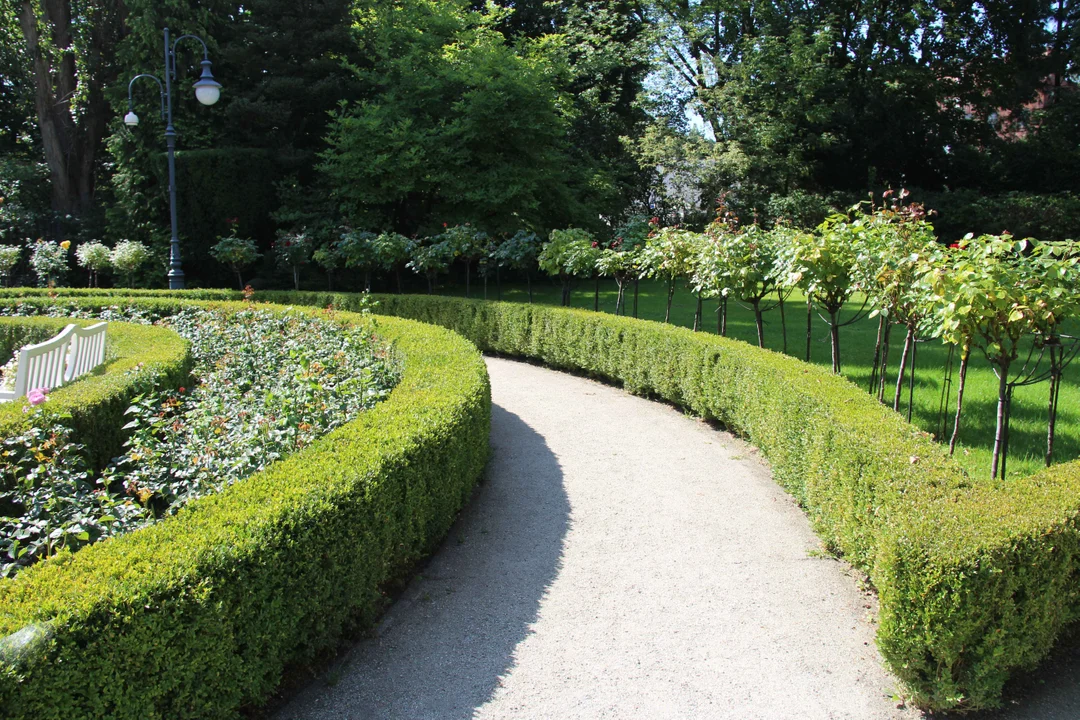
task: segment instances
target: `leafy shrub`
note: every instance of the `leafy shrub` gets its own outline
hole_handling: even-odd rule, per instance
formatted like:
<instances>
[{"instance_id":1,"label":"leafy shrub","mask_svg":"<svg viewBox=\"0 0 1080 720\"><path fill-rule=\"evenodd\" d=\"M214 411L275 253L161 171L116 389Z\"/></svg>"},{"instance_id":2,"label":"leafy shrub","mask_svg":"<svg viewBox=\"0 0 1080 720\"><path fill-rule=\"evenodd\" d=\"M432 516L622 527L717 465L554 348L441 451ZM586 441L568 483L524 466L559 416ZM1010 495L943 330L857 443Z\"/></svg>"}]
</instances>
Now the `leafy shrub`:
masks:
<instances>
[{"instance_id":1,"label":"leafy shrub","mask_svg":"<svg viewBox=\"0 0 1080 720\"><path fill-rule=\"evenodd\" d=\"M99 273L110 268L112 264L112 255L109 249L103 244L97 241L81 243L76 249L76 258L80 266L88 270L92 287L97 287Z\"/></svg>"},{"instance_id":2,"label":"leafy shrub","mask_svg":"<svg viewBox=\"0 0 1080 720\"><path fill-rule=\"evenodd\" d=\"M135 273L151 259L150 250L142 243L137 241L121 240L113 249L110 256L110 262L112 266L124 279L124 283L128 286L132 285Z\"/></svg>"},{"instance_id":3,"label":"leafy shrub","mask_svg":"<svg viewBox=\"0 0 1080 720\"><path fill-rule=\"evenodd\" d=\"M69 242L65 241L58 243L49 241L39 240L34 245L31 252L30 264L38 278L39 286L51 286L61 282L68 268L67 254Z\"/></svg>"},{"instance_id":4,"label":"leafy shrub","mask_svg":"<svg viewBox=\"0 0 1080 720\"><path fill-rule=\"evenodd\" d=\"M286 459L150 527L28 569L15 581L0 581L0 638L0 686L0 705L6 718L44 720L79 716L200 718L236 716L238 707L260 703L272 693L286 664L307 661L349 629L372 622L387 602L381 590L388 582L402 578L447 532L487 460L491 396L484 364L474 347L447 331L393 318L377 318L377 331L404 359L403 379L387 400ZM190 303L161 295L133 301L148 314ZM371 329L372 320L337 312L337 320ZM109 299L86 297L73 302L84 309L100 309ZM216 310L243 310L242 304L217 304Z\"/></svg>"},{"instance_id":5,"label":"leafy shrub","mask_svg":"<svg viewBox=\"0 0 1080 720\"><path fill-rule=\"evenodd\" d=\"M254 241L250 239L238 237L236 233L236 224L231 224L232 229L230 235L223 237L219 237L219 242L210 249L211 256L218 261L229 266L236 275L238 283L238 289L242 291L244 284L241 273L244 268L251 265L261 256Z\"/></svg>"},{"instance_id":6,"label":"leafy shrub","mask_svg":"<svg viewBox=\"0 0 1080 720\"><path fill-rule=\"evenodd\" d=\"M704 417L716 419L763 450L777 479L804 507L825 545L868 573L880 597L878 644L890 668L903 682L914 703L927 708L977 708L997 705L1005 679L1017 668L1029 668L1044 657L1066 626L1080 617L1080 594L1074 580L1080 573L1080 462L1058 465L1021 482L1003 483L972 479L929 438L850 383L822 368L732 340L653 323L570 309L416 296L379 296L380 311L452 328L477 344L482 350L526 357L622 383L629 390L677 403ZM266 293L258 297L348 308L353 301L350 295Z\"/></svg>"},{"instance_id":7,"label":"leafy shrub","mask_svg":"<svg viewBox=\"0 0 1080 720\"><path fill-rule=\"evenodd\" d=\"M22 254L22 248L15 246L10 246L4 245L0 247L0 279L6 284L11 276Z\"/></svg>"}]
</instances>

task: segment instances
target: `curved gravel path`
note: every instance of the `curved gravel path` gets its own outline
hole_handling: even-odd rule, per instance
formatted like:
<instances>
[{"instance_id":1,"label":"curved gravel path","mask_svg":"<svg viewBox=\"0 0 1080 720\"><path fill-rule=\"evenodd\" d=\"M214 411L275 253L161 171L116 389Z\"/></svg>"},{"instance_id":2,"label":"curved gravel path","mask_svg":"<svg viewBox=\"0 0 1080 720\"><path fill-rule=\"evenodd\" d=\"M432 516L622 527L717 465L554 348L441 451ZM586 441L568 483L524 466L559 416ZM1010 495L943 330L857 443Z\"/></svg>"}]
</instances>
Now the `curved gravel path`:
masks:
<instances>
[{"instance_id":1,"label":"curved gravel path","mask_svg":"<svg viewBox=\"0 0 1080 720\"><path fill-rule=\"evenodd\" d=\"M374 634L275 715L278 719L653 718L851 718L861 720L922 717L914 710L898 707L873 641L873 600L845 564L821 556L805 516L775 483L753 448L673 409L595 382L512 361L488 359L493 391L492 459L484 482L443 546L388 613Z\"/></svg>"}]
</instances>

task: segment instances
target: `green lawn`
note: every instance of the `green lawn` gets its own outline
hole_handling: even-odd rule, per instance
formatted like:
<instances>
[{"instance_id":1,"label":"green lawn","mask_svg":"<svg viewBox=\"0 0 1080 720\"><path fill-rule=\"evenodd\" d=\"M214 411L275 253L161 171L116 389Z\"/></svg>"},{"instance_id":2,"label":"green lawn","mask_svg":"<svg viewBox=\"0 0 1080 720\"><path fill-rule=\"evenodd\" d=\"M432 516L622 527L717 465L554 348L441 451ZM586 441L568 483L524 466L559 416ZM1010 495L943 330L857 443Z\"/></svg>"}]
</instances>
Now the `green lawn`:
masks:
<instances>
[{"instance_id":1,"label":"green lawn","mask_svg":"<svg viewBox=\"0 0 1080 720\"><path fill-rule=\"evenodd\" d=\"M973 354L965 392L965 408L956 458L973 474L988 476L993 442L997 396L997 379L982 354ZM1044 466L1048 386L1044 383L1015 389L1007 476L1013 480L1032 473ZM913 421L923 429L937 435L943 377L948 350L940 341L930 340L918 344ZM1055 444L1055 459L1058 463L1080 457L1080 362L1067 368L1061 390ZM842 373L865 390L868 386L877 330L877 319L863 319L841 330ZM789 353L801 357L805 354L806 301L798 294L790 299L786 308ZM639 318L663 321L666 289L660 282L641 282L639 297ZM756 344L753 313L735 303L729 303L728 336ZM814 314L811 362L831 365L828 326ZM697 299L681 286L675 293L671 322L691 328ZM781 352L784 343L779 309L765 314L765 347ZM902 351L903 331L894 327L891 340L889 388L886 395L891 404L896 369ZM559 288L546 279L534 281L534 301L549 304L559 303ZM572 306L593 309L593 282L581 282L572 294ZM600 311L614 312L616 293L614 281L601 281ZM528 294L524 285L516 284L503 287L502 300L527 303ZM705 301L704 330L715 333L717 329L716 301ZM950 410L945 435L951 434L951 417L955 407L956 371L949 395ZM463 287L446 287L443 293L463 295ZM478 280L473 287L473 297L482 297L483 287ZM495 299L495 283L488 284L488 299ZM852 318L859 305L853 305L843 318ZM632 294L628 291L628 315L632 310ZM901 410L906 412L906 389Z\"/></svg>"}]
</instances>

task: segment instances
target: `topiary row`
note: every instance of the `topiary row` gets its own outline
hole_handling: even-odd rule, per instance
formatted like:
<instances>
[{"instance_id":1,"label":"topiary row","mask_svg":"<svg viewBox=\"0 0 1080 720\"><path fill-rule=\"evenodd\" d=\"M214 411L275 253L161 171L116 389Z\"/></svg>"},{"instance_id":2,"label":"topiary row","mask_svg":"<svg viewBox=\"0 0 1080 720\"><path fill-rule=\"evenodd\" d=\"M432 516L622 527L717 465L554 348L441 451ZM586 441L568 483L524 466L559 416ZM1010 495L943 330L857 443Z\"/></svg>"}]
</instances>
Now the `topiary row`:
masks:
<instances>
[{"instance_id":1,"label":"topiary row","mask_svg":"<svg viewBox=\"0 0 1080 720\"><path fill-rule=\"evenodd\" d=\"M968 477L941 446L847 381L818 367L740 342L656 323L570 309L421 296L379 296L380 311L450 328L476 343L481 350L540 360L553 367L582 371L623 384L628 390L674 402L743 435L764 452L778 481L803 505L824 543L868 574L880 598L878 641L883 656L917 705L933 709L997 706L1003 685L1013 670L1035 666L1080 611L1080 461L1056 466L1034 476L1006 483ZM260 293L258 297L348 308L359 296L322 293Z\"/></svg>"},{"instance_id":2,"label":"topiary row","mask_svg":"<svg viewBox=\"0 0 1080 720\"><path fill-rule=\"evenodd\" d=\"M73 429L78 443L86 445L88 460L94 469L99 470L121 451L126 435L123 429L125 412L133 399L153 386L176 388L189 381L192 364L188 343L173 332L164 328L126 323L110 322L107 330L106 365L72 384L51 391L42 410L52 419ZM91 325L93 321L43 317L21 318L0 318L0 357L7 358L24 344L43 341L55 336L68 324ZM34 422L41 422L26 413L26 398L0 404L0 440L21 434Z\"/></svg>"},{"instance_id":3,"label":"topiary row","mask_svg":"<svg viewBox=\"0 0 1080 720\"><path fill-rule=\"evenodd\" d=\"M290 664L308 661L351 629L371 622L383 610L387 584L400 579L443 538L486 464L490 423L490 389L482 357L468 342L446 331L407 320L336 313L337 319L369 325L404 361L404 376L387 401L271 467L152 526L34 566L14 580L0 583L0 716L7 718L237 718L240 708L265 702ZM164 313L191 303L172 296L124 301L150 313ZM85 308L114 304L113 298L81 298L73 302ZM197 303L227 311L251 306L239 303Z\"/></svg>"}]
</instances>

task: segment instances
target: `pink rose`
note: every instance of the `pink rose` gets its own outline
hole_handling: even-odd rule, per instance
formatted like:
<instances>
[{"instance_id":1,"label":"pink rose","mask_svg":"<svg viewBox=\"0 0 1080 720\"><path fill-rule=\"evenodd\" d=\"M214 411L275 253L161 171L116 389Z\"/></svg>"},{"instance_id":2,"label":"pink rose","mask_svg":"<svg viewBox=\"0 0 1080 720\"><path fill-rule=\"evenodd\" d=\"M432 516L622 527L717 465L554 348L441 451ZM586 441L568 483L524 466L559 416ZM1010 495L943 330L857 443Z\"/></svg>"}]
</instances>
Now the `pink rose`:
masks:
<instances>
[{"instance_id":1,"label":"pink rose","mask_svg":"<svg viewBox=\"0 0 1080 720\"><path fill-rule=\"evenodd\" d=\"M31 390L27 394L27 400L33 407L44 403L47 399L47 388L36 388Z\"/></svg>"}]
</instances>

